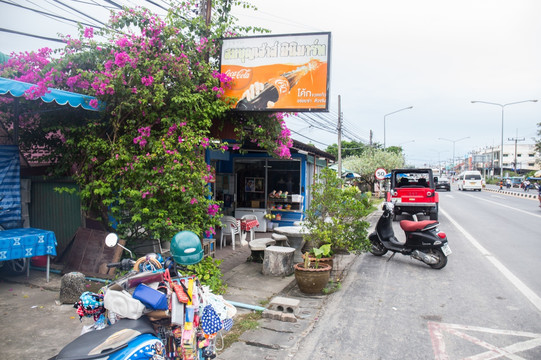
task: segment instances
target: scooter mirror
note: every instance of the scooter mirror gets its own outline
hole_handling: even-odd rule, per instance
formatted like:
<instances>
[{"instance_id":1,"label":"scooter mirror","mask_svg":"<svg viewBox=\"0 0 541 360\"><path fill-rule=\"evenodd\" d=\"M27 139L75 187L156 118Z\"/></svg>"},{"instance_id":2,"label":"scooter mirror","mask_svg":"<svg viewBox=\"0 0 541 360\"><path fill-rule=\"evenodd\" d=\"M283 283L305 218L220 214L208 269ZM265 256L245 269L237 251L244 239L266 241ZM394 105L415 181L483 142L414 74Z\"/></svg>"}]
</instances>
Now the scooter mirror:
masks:
<instances>
[{"instance_id":1,"label":"scooter mirror","mask_svg":"<svg viewBox=\"0 0 541 360\"><path fill-rule=\"evenodd\" d=\"M118 235L114 233L110 233L106 236L105 240L105 244L109 247L113 247L117 245L118 241Z\"/></svg>"}]
</instances>

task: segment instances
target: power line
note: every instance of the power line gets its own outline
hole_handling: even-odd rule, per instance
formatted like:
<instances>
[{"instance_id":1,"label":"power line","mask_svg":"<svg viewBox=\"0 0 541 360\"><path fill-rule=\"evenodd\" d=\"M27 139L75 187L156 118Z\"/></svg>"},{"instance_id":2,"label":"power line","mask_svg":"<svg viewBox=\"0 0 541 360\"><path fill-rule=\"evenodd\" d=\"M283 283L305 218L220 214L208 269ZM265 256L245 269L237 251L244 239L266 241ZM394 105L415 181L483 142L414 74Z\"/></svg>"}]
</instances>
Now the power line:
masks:
<instances>
[{"instance_id":1,"label":"power line","mask_svg":"<svg viewBox=\"0 0 541 360\"><path fill-rule=\"evenodd\" d=\"M322 145L328 147L331 145L327 144L321 142L308 137L299 133L295 131L290 129L291 132L296 134L311 141Z\"/></svg>"},{"instance_id":2,"label":"power line","mask_svg":"<svg viewBox=\"0 0 541 360\"><path fill-rule=\"evenodd\" d=\"M78 10L66 4L65 4L59 0L53 0L53 1L62 5L70 9L75 12L93 20L102 25L105 27L107 27L107 25L101 21L90 16L91 15L83 14Z\"/></svg>"},{"instance_id":3,"label":"power line","mask_svg":"<svg viewBox=\"0 0 541 360\"><path fill-rule=\"evenodd\" d=\"M84 25L90 26L94 26L93 24L85 23L70 19L62 16L49 13L35 9L24 6L17 4L11 3L4 0L0 0L0 3L3 3L14 6L37 13L42 15L47 16L58 18L64 20L75 23L80 23Z\"/></svg>"},{"instance_id":4,"label":"power line","mask_svg":"<svg viewBox=\"0 0 541 360\"><path fill-rule=\"evenodd\" d=\"M50 41L64 43L63 39L53 38L37 35L31 34L17 31L3 28L0 28L0 32L5 32L20 35L37 38Z\"/></svg>"}]
</instances>

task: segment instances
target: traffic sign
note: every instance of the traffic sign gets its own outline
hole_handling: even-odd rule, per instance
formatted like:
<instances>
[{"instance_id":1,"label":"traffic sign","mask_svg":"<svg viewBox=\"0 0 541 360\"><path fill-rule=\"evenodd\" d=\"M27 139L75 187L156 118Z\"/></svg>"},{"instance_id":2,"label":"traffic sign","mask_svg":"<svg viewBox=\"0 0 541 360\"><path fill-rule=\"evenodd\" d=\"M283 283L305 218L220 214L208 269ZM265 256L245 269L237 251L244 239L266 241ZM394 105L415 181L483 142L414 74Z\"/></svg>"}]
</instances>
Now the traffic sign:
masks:
<instances>
[{"instance_id":1,"label":"traffic sign","mask_svg":"<svg viewBox=\"0 0 541 360\"><path fill-rule=\"evenodd\" d=\"M375 176L377 180L383 180L386 174L387 174L385 169L382 168L378 168L375 172Z\"/></svg>"}]
</instances>

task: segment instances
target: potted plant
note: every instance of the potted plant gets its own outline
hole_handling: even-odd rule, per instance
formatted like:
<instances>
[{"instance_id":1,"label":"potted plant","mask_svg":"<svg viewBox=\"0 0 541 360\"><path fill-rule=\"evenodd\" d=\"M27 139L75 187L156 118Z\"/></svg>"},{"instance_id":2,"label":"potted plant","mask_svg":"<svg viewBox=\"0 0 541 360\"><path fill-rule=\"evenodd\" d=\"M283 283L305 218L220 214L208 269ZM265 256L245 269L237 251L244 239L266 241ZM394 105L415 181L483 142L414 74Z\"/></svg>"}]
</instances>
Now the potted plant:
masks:
<instances>
[{"instance_id":1,"label":"potted plant","mask_svg":"<svg viewBox=\"0 0 541 360\"><path fill-rule=\"evenodd\" d=\"M321 254L312 262L308 253L305 253L303 263L294 264L295 278L301 292L308 294L319 294L327 284L329 280L332 267L328 264L324 263L320 263Z\"/></svg>"},{"instance_id":2,"label":"potted plant","mask_svg":"<svg viewBox=\"0 0 541 360\"><path fill-rule=\"evenodd\" d=\"M345 186L344 182L332 169L323 168L317 182L312 187L312 198L310 207L306 212L305 224L306 230L305 242L315 249L329 243L332 253L347 252L345 253L368 251L370 244L367 235L367 229L370 224L362 219L375 209L371 201L371 193L363 193L355 186Z\"/></svg>"},{"instance_id":3,"label":"potted plant","mask_svg":"<svg viewBox=\"0 0 541 360\"><path fill-rule=\"evenodd\" d=\"M334 256L331 248L331 244L324 244L317 248L314 247L310 249L310 251L302 255L304 260L307 255L310 261L316 261L320 264L329 264L332 268Z\"/></svg>"}]
</instances>

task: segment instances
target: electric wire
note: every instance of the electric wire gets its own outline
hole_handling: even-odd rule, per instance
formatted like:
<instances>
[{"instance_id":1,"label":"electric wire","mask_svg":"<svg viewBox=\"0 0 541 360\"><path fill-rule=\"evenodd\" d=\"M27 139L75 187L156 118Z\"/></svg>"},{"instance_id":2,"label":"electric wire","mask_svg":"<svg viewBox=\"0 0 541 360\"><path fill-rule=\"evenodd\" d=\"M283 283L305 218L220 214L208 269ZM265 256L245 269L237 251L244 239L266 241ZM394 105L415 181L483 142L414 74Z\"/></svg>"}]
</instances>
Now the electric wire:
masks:
<instances>
[{"instance_id":1,"label":"electric wire","mask_svg":"<svg viewBox=\"0 0 541 360\"><path fill-rule=\"evenodd\" d=\"M53 1L62 5L74 11L78 14L85 16L88 18L89 18L104 26L105 27L107 27L107 25L101 21L89 15L85 14L83 14L78 10L66 4L65 4L59 0L53 0Z\"/></svg>"},{"instance_id":2,"label":"electric wire","mask_svg":"<svg viewBox=\"0 0 541 360\"><path fill-rule=\"evenodd\" d=\"M35 9L31 8L21 5L13 3L8 2L4 0L0 0L0 3L3 3L17 7L37 13L44 16L48 16L57 18L68 21L68 22L79 23L78 21L64 17L64 16L57 15L45 12ZM81 24L89 26L95 26L92 24L80 22Z\"/></svg>"},{"instance_id":3,"label":"electric wire","mask_svg":"<svg viewBox=\"0 0 541 360\"><path fill-rule=\"evenodd\" d=\"M26 33L8 29L2 28L0 28L0 32L5 32L24 36L37 38L41 39L55 42L64 43L64 41L62 39L54 38L47 37L33 34Z\"/></svg>"}]
</instances>

